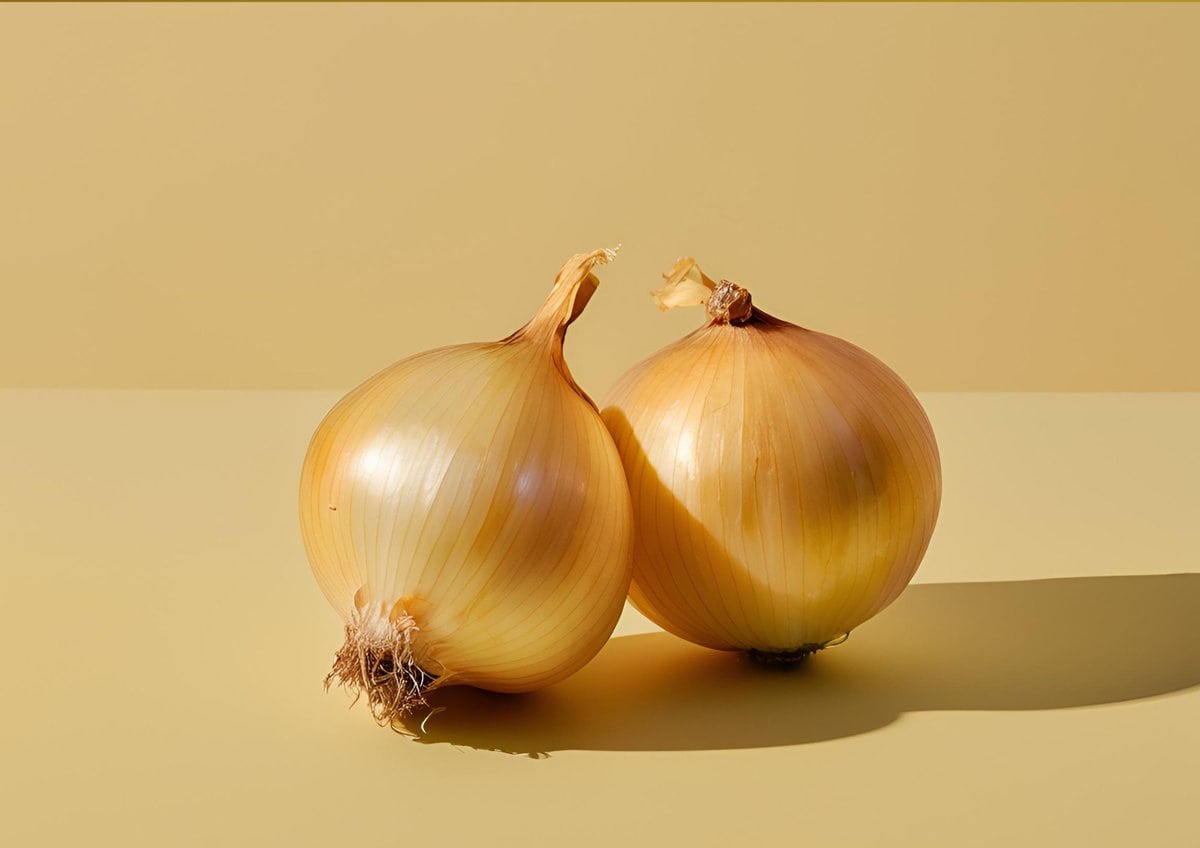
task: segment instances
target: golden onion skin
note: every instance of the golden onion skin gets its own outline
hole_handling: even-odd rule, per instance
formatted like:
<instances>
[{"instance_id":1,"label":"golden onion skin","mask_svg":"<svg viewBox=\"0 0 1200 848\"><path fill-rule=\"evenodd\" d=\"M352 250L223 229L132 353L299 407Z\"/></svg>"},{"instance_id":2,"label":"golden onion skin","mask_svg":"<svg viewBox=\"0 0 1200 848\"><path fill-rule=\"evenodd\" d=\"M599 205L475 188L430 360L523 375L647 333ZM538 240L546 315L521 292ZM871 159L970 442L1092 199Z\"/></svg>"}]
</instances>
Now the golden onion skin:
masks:
<instances>
[{"instance_id":1,"label":"golden onion skin","mask_svg":"<svg viewBox=\"0 0 1200 848\"><path fill-rule=\"evenodd\" d=\"M634 506L634 576L629 599L642 613L671 633L713 649L750 651L765 658L799 658L847 634L892 602L911 580L929 543L942 496L940 462L932 428L917 399L900 378L879 360L847 341L789 324L749 306L749 318L738 324L715 320L631 368L616 384L604 402L602 414L621 455Z\"/></svg>"},{"instance_id":2,"label":"golden onion skin","mask_svg":"<svg viewBox=\"0 0 1200 848\"><path fill-rule=\"evenodd\" d=\"M301 472L300 525L310 564L320 588L347 625L346 662L335 667L335 677L354 691L366 691L380 721L406 717L420 703L425 690L448 684L464 684L502 692L528 691L556 683L586 664L603 646L621 613L631 574L632 513L620 459L594 405L573 381L561 354L564 328L580 313L596 282L587 271L604 257L593 254L572 257L542 310L527 326L503 341L450 347L418 354L390 366L349 393L327 415L313 435ZM412 686L374 693L371 674L357 676L356 663L381 663L371 644L394 645L404 657L384 657L384 677L403 662L411 665ZM408 623L399 635L387 629L398 622Z\"/></svg>"}]
</instances>

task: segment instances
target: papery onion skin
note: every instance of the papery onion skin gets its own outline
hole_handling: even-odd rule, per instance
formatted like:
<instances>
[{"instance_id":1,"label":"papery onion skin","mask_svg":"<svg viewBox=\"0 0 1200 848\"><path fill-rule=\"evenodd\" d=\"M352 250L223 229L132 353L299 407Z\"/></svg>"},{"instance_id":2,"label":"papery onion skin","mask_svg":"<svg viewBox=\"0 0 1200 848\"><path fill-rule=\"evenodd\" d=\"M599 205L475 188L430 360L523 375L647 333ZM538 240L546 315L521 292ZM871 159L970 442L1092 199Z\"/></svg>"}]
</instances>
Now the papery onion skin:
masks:
<instances>
[{"instance_id":1,"label":"papery onion skin","mask_svg":"<svg viewBox=\"0 0 1200 848\"><path fill-rule=\"evenodd\" d=\"M503 341L443 348L412 356L378 373L343 398L316 429L303 466L300 499L302 533L311 566L322 591L347 624L347 647L334 670L337 680L369 695L373 712L381 722L402 718L423 702L424 691L441 685L464 684L501 692L521 692L548 686L577 670L598 652L616 625L631 578L631 508L619 457L593 403L575 384L561 355L564 329L578 315L597 282L589 270L611 256L602 251L574 256L564 267L545 306L527 326ZM378 665L377 670L359 675L355 665ZM394 681L402 664L413 679ZM379 658L391 645L400 656Z\"/></svg>"},{"instance_id":2,"label":"papery onion skin","mask_svg":"<svg viewBox=\"0 0 1200 848\"><path fill-rule=\"evenodd\" d=\"M930 542L941 499L941 464L931 425L914 394L884 363L849 342L790 324L754 308L743 288L700 276L693 260L681 260L657 298L672 306L708 293L709 323L628 370L604 400L602 415L621 454L634 505L634 576L629 599L647 617L681 638L715 649L747 651L761 659L797 660L841 638L891 603L909 583ZM707 293L685 277L703 277Z\"/></svg>"}]
</instances>

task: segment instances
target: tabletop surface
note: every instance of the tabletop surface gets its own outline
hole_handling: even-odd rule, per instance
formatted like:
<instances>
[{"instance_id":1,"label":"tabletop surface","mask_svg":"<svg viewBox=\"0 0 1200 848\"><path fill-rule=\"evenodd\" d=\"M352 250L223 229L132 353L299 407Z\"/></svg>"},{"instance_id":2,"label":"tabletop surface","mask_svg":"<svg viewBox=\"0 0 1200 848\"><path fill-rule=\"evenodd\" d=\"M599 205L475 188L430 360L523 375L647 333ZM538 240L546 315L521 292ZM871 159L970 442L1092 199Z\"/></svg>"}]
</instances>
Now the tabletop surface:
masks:
<instances>
[{"instance_id":1,"label":"tabletop surface","mask_svg":"<svg viewBox=\"0 0 1200 848\"><path fill-rule=\"evenodd\" d=\"M0 390L0 629L6 694L0 728L0 840L7 844L408 844L548 844L752 845L819 838L826 844L1011 845L1025 843L1065 845L1195 844L1200 768L1200 394L922 394L942 447L946 489L939 526L916 582L892 607L795 673L767 672L669 637L629 609L600 657L576 676L542 693L513 698L459 690L418 741L374 726L362 705L321 687L341 629L310 576L298 535L295 486L307 438L337 393L293 392Z\"/></svg>"}]
</instances>

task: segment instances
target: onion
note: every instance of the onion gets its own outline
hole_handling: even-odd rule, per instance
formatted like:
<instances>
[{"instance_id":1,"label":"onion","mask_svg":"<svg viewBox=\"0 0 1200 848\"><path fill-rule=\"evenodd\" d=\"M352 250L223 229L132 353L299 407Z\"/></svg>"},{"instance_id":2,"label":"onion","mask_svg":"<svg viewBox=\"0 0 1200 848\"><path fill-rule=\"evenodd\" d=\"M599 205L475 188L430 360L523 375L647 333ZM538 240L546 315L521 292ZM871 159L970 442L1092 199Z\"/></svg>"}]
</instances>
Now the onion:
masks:
<instances>
[{"instance_id":1,"label":"onion","mask_svg":"<svg viewBox=\"0 0 1200 848\"><path fill-rule=\"evenodd\" d=\"M763 660L795 661L840 640L895 599L911 579L929 543L940 503L941 468L932 428L916 398L899 377L876 358L848 342L787 323L753 307L748 291L734 283L707 279L692 259L681 259L654 295L662 308L705 304L710 323L631 368L606 398L602 417L617 443L635 507L634 575L630 599L649 619L682 638L714 649L746 651Z\"/></svg>"},{"instance_id":2,"label":"onion","mask_svg":"<svg viewBox=\"0 0 1200 848\"><path fill-rule=\"evenodd\" d=\"M563 266L544 305L527 325L501 342L444 347L396 362L352 391L331 410L313 435L301 474L300 509L303 540L318 585L345 622L345 641L328 679L366 696L373 716L387 724L425 705L425 693L443 685L464 684L501 692L527 691L551 684L579 669L598 652L616 625L630 581L632 532L630 502L619 457L593 403L572 379L561 352L566 327L579 315L598 283L591 269L612 259L611 250L575 255Z\"/></svg>"}]
</instances>

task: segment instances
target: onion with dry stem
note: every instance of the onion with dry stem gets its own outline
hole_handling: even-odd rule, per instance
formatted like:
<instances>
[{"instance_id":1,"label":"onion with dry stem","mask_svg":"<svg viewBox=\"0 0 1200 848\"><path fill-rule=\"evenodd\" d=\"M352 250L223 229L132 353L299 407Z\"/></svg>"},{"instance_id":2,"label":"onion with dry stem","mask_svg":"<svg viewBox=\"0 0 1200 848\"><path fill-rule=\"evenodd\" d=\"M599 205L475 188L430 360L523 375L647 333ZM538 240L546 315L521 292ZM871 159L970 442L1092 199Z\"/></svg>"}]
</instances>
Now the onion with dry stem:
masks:
<instances>
[{"instance_id":1,"label":"onion with dry stem","mask_svg":"<svg viewBox=\"0 0 1200 848\"><path fill-rule=\"evenodd\" d=\"M716 649L746 651L763 660L793 661L840 640L895 599L910 581L930 541L940 502L942 476L934 434L920 404L902 380L879 360L846 341L787 323L754 307L746 288L706 278L692 259L682 259L666 277L666 286L654 293L662 308L704 304L710 318L706 325L630 369L609 394L602 414L621 454L634 506L634 576L630 597L635 606L663 628L693 642Z\"/></svg>"},{"instance_id":2,"label":"onion with dry stem","mask_svg":"<svg viewBox=\"0 0 1200 848\"><path fill-rule=\"evenodd\" d=\"M527 325L501 342L444 347L396 362L352 391L331 410L313 435L302 470L300 508L303 539L318 585L345 622L345 641L328 680L367 697L373 716L383 724L410 715L435 687L459 683L507 693L548 686L577 670L599 651L616 624L631 577L631 506L619 457L593 403L574 382L562 356L565 329L580 313L599 282L591 270L612 258L611 250L575 255L563 266L544 305Z\"/></svg>"}]
</instances>

